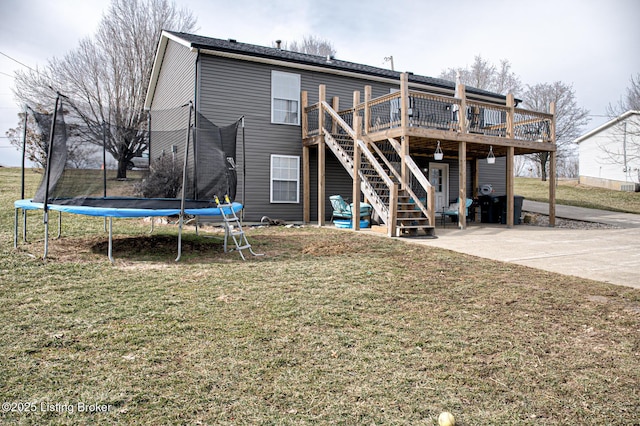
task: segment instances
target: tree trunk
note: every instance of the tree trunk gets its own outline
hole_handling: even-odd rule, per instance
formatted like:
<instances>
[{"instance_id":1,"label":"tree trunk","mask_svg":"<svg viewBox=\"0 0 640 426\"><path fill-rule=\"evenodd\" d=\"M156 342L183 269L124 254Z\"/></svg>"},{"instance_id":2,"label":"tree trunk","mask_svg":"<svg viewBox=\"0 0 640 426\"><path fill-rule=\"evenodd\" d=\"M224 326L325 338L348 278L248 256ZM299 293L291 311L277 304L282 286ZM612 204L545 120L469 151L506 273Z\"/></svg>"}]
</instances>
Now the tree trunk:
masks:
<instances>
[{"instance_id":1,"label":"tree trunk","mask_svg":"<svg viewBox=\"0 0 640 426\"><path fill-rule=\"evenodd\" d=\"M126 179L127 175L127 172L128 160L127 160L123 158L119 158L118 160L117 175L117 179Z\"/></svg>"},{"instance_id":2,"label":"tree trunk","mask_svg":"<svg viewBox=\"0 0 640 426\"><path fill-rule=\"evenodd\" d=\"M546 153L541 153L540 152L539 157L541 176L541 181L546 182L547 180L547 165L549 158L549 154L545 152Z\"/></svg>"}]
</instances>

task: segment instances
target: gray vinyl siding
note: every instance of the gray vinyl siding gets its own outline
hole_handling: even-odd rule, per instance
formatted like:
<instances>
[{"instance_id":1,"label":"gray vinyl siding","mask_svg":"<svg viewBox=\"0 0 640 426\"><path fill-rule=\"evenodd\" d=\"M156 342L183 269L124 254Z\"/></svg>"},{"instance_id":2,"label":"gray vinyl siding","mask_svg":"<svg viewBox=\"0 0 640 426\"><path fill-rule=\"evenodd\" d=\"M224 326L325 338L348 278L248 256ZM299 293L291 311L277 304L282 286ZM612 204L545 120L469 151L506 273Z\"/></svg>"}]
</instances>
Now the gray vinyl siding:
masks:
<instances>
[{"instance_id":1,"label":"gray vinyl siding","mask_svg":"<svg viewBox=\"0 0 640 426\"><path fill-rule=\"evenodd\" d=\"M198 74L199 78L197 104L200 111L217 125L224 126L244 116L246 121L244 130L246 159L246 193L243 198L243 177L244 159L242 155L242 128L238 135L238 191L236 200L245 202L245 221L258 221L264 216L290 221L301 221L303 216L302 155L301 125L271 124L271 70L293 73L301 75L301 91L308 91L310 105L318 101L318 85L325 84L328 102L335 96L340 96L340 108L352 107L353 90L360 90L363 98L365 85L372 83L366 81L307 71L212 56L202 55L199 62ZM300 156L300 203L270 203L270 164L271 154ZM350 199L352 180L328 149L326 159L326 189L325 211L327 220L331 215L329 195L340 194ZM310 151L310 184L311 214L312 220L317 220L317 149L312 147ZM389 85L373 84L373 97L389 93Z\"/></svg>"},{"instance_id":2,"label":"gray vinyl siding","mask_svg":"<svg viewBox=\"0 0 640 426\"><path fill-rule=\"evenodd\" d=\"M197 53L191 51L185 47L169 39L162 63L151 108L151 127L154 132L168 132L166 133L152 133L150 148L150 158L154 159L163 154L171 154L171 146L175 144L178 148L177 158L184 158L183 150L186 134L183 130L187 128L188 114L188 107L179 108L194 98L196 61Z\"/></svg>"},{"instance_id":3,"label":"gray vinyl siding","mask_svg":"<svg viewBox=\"0 0 640 426\"><path fill-rule=\"evenodd\" d=\"M326 99L330 104L334 96L340 97L340 109L352 107L354 90L359 90L364 101L364 85L372 85L372 97L378 97L389 93L391 88L399 89L399 84L386 84L355 78L202 54L198 56L187 48L169 40L152 105L152 112L177 107L193 99L195 82L195 106L204 116L218 126L226 126L244 116L245 128L238 128L237 153L238 183L236 200L245 203L244 217L246 221L259 221L263 216L288 221L301 221L303 217L302 146L300 125L271 124L271 75L273 70L301 75L301 90L308 92L309 105L318 102L318 86L323 83L326 87ZM300 157L300 195L298 203L270 203L270 167L272 154ZM327 150L326 158L325 219L329 219L332 212L329 195L340 194L351 202L352 180L331 151ZM310 198L311 220L317 220L317 148L310 147ZM504 160L498 159L494 168L490 169L481 168L481 183L492 183L497 192L504 184ZM457 162L450 162L450 199L458 198ZM170 154L171 143L165 143L161 146L152 144L152 155L163 150ZM184 128L184 117L178 117L172 122L165 122L163 126ZM467 171L469 196L473 196L471 165ZM152 128L158 129L158 120L152 121ZM243 156L242 139L245 143L246 160ZM502 171L501 179L496 178L497 169ZM175 139L183 146L184 138ZM180 146L178 156L183 152Z\"/></svg>"},{"instance_id":4,"label":"gray vinyl siding","mask_svg":"<svg viewBox=\"0 0 640 426\"><path fill-rule=\"evenodd\" d=\"M487 164L485 159L478 160L479 174L479 185L487 184L491 184L494 190L494 195L498 196L506 194L506 157L496 157L496 164ZM454 202L458 199L459 189L459 164L457 160L446 161L446 160L441 162L449 164L449 189L448 198L450 203ZM465 195L469 198L476 198L479 189L473 186L473 163L475 160L467 161L466 168L466 175L467 179L466 186L467 190ZM428 163L433 160L426 157L415 157L414 160L421 169L428 167ZM428 172L425 172L425 176L428 176Z\"/></svg>"},{"instance_id":5,"label":"gray vinyl siding","mask_svg":"<svg viewBox=\"0 0 640 426\"><path fill-rule=\"evenodd\" d=\"M486 160L479 160L479 185L487 184L491 184L494 191L494 195L498 196L502 195L506 195L506 157L496 157L495 164L487 164Z\"/></svg>"},{"instance_id":6,"label":"gray vinyl siding","mask_svg":"<svg viewBox=\"0 0 640 426\"><path fill-rule=\"evenodd\" d=\"M162 110L174 108L184 104L194 99L196 62L197 53L169 39L162 63L155 90L151 110ZM174 123L166 123L170 126Z\"/></svg>"}]
</instances>

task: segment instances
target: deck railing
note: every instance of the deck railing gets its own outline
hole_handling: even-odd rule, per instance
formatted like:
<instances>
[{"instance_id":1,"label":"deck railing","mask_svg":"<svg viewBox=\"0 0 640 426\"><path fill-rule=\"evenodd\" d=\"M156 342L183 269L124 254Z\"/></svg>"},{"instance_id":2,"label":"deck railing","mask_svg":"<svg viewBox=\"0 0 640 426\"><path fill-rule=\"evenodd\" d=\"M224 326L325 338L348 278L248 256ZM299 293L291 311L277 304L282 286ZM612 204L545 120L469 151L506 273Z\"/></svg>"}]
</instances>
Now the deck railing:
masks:
<instances>
[{"instance_id":1,"label":"deck railing","mask_svg":"<svg viewBox=\"0 0 640 426\"><path fill-rule=\"evenodd\" d=\"M458 98L410 90L406 101L409 127L471 134L536 142L553 142L551 134L553 115L534 111L467 99L463 100ZM376 98L352 108L339 111L340 117L352 126L354 113L365 119L363 133L370 134L400 127L402 120L402 106L401 92L395 92ZM305 116L303 134L307 137L318 135L318 103L304 108ZM513 123L513 134L509 135L509 122ZM463 121L461 116L463 109L465 116Z\"/></svg>"}]
</instances>

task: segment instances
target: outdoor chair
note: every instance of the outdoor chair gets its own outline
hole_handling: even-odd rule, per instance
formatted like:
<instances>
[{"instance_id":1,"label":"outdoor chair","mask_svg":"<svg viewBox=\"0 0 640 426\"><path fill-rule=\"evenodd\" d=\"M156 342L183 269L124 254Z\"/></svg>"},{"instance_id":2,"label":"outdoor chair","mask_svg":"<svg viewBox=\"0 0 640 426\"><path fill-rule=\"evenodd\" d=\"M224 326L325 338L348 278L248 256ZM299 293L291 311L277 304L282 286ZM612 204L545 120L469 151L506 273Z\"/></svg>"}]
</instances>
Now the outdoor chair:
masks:
<instances>
[{"instance_id":1,"label":"outdoor chair","mask_svg":"<svg viewBox=\"0 0 640 426\"><path fill-rule=\"evenodd\" d=\"M458 217L459 213L458 209L459 205L459 197L455 203L451 203L448 208L444 209L443 207L442 217L443 225L444 227L445 220L447 216L451 217L452 222L458 223ZM465 217L468 218L469 216L469 209L473 203L473 199L467 198L465 204Z\"/></svg>"},{"instance_id":2,"label":"outdoor chair","mask_svg":"<svg viewBox=\"0 0 640 426\"><path fill-rule=\"evenodd\" d=\"M353 204L349 204L345 201L341 195L333 195L329 197L332 205L333 210L332 219L352 219L352 210ZM370 219L371 214L372 210L372 206L366 203L360 202L360 218Z\"/></svg>"}]
</instances>

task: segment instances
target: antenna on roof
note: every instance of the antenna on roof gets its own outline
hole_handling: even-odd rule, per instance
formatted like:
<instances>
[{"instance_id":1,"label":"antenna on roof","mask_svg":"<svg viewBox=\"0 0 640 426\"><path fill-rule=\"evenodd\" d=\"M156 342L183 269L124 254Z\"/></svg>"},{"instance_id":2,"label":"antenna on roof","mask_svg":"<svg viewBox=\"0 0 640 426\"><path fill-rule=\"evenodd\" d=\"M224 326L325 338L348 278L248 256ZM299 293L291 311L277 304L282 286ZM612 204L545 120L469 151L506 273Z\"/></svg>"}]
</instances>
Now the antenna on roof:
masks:
<instances>
[{"instance_id":1,"label":"antenna on roof","mask_svg":"<svg viewBox=\"0 0 640 426\"><path fill-rule=\"evenodd\" d=\"M390 62L391 70L394 71L394 66L393 57L392 55L384 58L384 62Z\"/></svg>"}]
</instances>

